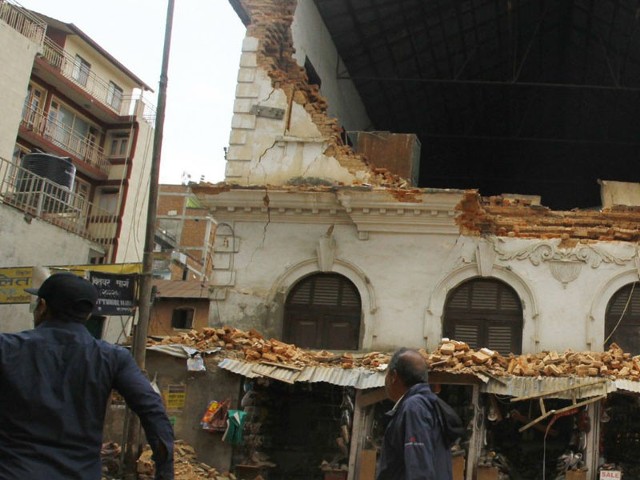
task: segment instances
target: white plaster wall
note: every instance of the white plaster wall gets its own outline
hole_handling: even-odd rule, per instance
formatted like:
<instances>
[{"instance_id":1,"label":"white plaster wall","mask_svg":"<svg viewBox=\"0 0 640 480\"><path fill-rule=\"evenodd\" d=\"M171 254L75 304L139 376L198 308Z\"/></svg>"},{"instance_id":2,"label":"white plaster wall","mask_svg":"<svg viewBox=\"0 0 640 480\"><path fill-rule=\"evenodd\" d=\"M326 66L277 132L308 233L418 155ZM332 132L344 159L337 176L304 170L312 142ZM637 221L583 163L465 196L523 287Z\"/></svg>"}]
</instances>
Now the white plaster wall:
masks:
<instances>
[{"instance_id":1,"label":"white plaster wall","mask_svg":"<svg viewBox=\"0 0 640 480\"><path fill-rule=\"evenodd\" d=\"M280 89L274 89L266 72L257 66L256 52L258 48L258 40L248 36L243 43L243 53L241 57L232 124L225 176L228 183L246 185L283 185L293 178L300 177L317 177L333 182L350 183L356 178L334 158L323 154L327 146L317 127L303 107L294 102L290 105L284 92ZM271 118L251 111L254 106L279 109L285 112L282 118Z\"/></svg>"},{"instance_id":2,"label":"white plaster wall","mask_svg":"<svg viewBox=\"0 0 640 480\"><path fill-rule=\"evenodd\" d=\"M329 114L338 118L342 126L348 131L357 131L371 128L371 123L361 98L352 81L344 79L338 80L336 72L339 57L332 39L313 1L309 0L299 0L297 6L292 26L292 32L295 51L294 57L300 66L304 66L306 57L308 57L322 81L321 92L329 101ZM340 71L347 72L344 62L340 61Z\"/></svg>"},{"instance_id":3,"label":"white plaster wall","mask_svg":"<svg viewBox=\"0 0 640 480\"><path fill-rule=\"evenodd\" d=\"M35 55L38 51L38 45L20 34L0 20L0 110L2 114L0 118L0 157L10 160L12 157L25 98Z\"/></svg>"},{"instance_id":4,"label":"white plaster wall","mask_svg":"<svg viewBox=\"0 0 640 480\"><path fill-rule=\"evenodd\" d=\"M36 218L31 219L31 223L27 223L22 212L7 206L0 205L0 267L39 266L46 266L88 264L91 243L76 235L69 233L58 227L49 224ZM23 330L32 327L32 317L29 311L29 305L16 305L0 306L0 331L6 332Z\"/></svg>"},{"instance_id":5,"label":"white plaster wall","mask_svg":"<svg viewBox=\"0 0 640 480\"><path fill-rule=\"evenodd\" d=\"M107 82L112 81L117 85L123 89L123 94L127 96L131 95L133 89L139 86L119 69L106 60L104 56L89 45L76 35L70 35L66 37L64 49L67 54L72 58L77 54L91 64L91 72Z\"/></svg>"},{"instance_id":6,"label":"white plaster wall","mask_svg":"<svg viewBox=\"0 0 640 480\"><path fill-rule=\"evenodd\" d=\"M148 202L149 191L154 129L144 121L140 121L137 141L135 151L130 164L131 174L126 191L126 197L124 201L124 210L119 238L119 245L114 263L142 262L146 230Z\"/></svg>"},{"instance_id":7,"label":"white plaster wall","mask_svg":"<svg viewBox=\"0 0 640 480\"><path fill-rule=\"evenodd\" d=\"M465 280L481 276L500 279L516 290L524 306L523 352L536 352L547 350L603 350L605 305L616 290L627 283L638 280L637 253L630 244L604 242L596 245L606 256L595 255L581 262L577 279L564 283L554 277L549 262L544 260L535 265L527 251L541 244L540 240L505 239L499 244L505 255L490 254L489 262L479 268L478 245L485 241L479 238L448 235L369 233L369 240L359 240L354 225L335 225L336 259L332 270L346 275L358 286L363 302L364 335L363 349L393 349L401 345L434 349L442 337L442 312L447 293ZM220 314L213 321L225 324L241 324L251 318L265 318L278 290L284 293L302 276L319 271L316 259L317 240L327 231L329 224L283 223L235 222L235 231L240 247L234 258L235 285L228 290L226 300L216 302L215 312ZM521 252L520 258L505 259L508 253ZM274 328L274 325L255 324L257 328Z\"/></svg>"}]
</instances>

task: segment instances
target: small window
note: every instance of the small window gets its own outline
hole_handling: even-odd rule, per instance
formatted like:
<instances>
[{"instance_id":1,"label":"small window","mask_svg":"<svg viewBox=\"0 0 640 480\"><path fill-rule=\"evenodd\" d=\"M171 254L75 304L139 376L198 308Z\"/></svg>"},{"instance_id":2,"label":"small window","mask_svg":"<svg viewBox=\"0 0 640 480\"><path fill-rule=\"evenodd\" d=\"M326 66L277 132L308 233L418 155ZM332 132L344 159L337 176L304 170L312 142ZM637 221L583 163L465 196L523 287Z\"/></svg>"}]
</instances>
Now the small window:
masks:
<instances>
[{"instance_id":1,"label":"small window","mask_svg":"<svg viewBox=\"0 0 640 480\"><path fill-rule=\"evenodd\" d=\"M177 329L189 329L193 328L194 308L178 308L174 310L172 316L172 328Z\"/></svg>"},{"instance_id":2,"label":"small window","mask_svg":"<svg viewBox=\"0 0 640 480\"><path fill-rule=\"evenodd\" d=\"M72 73L72 78L79 84L83 86L87 85L91 65L79 55L76 55Z\"/></svg>"},{"instance_id":3,"label":"small window","mask_svg":"<svg viewBox=\"0 0 640 480\"><path fill-rule=\"evenodd\" d=\"M113 158L124 158L127 156L128 144L129 139L127 135L117 135L112 138L110 148L110 156Z\"/></svg>"},{"instance_id":4,"label":"small window","mask_svg":"<svg viewBox=\"0 0 640 480\"><path fill-rule=\"evenodd\" d=\"M312 63L307 56L305 60L304 68L308 78L309 84L316 84L320 89L321 85L321 79Z\"/></svg>"},{"instance_id":5,"label":"small window","mask_svg":"<svg viewBox=\"0 0 640 480\"><path fill-rule=\"evenodd\" d=\"M122 103L123 96L123 92L122 88L115 84L114 82L110 81L109 83L106 100L108 105L112 107L117 111L119 111Z\"/></svg>"}]
</instances>

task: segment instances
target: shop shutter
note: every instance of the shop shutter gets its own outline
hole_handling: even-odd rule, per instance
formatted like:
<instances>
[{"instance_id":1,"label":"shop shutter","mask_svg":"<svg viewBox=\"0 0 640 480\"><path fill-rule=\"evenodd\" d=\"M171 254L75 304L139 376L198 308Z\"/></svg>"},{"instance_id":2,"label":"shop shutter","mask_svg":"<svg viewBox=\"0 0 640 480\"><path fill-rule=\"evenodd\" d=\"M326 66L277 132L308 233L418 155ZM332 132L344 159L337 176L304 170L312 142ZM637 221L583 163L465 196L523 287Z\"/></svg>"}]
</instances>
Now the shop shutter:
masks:
<instances>
[{"instance_id":1,"label":"shop shutter","mask_svg":"<svg viewBox=\"0 0 640 480\"><path fill-rule=\"evenodd\" d=\"M464 283L449 293L445 307L443 319L443 335L457 340L466 342L472 348L476 349L486 347L507 354L511 352L516 353L521 353L522 343L522 327L523 323L521 302L513 289L503 282L493 279L474 279Z\"/></svg>"},{"instance_id":2,"label":"shop shutter","mask_svg":"<svg viewBox=\"0 0 640 480\"><path fill-rule=\"evenodd\" d=\"M284 341L295 344L300 347L335 350L353 350L358 349L361 317L361 302L359 292L353 283L343 275L322 273L307 277L294 286L287 298L285 305L283 337Z\"/></svg>"},{"instance_id":3,"label":"shop shutter","mask_svg":"<svg viewBox=\"0 0 640 480\"><path fill-rule=\"evenodd\" d=\"M640 354L640 282L636 282L625 286L618 290L612 297L608 304L605 316L605 348L607 348L613 343L618 344L624 351L634 354Z\"/></svg>"}]
</instances>

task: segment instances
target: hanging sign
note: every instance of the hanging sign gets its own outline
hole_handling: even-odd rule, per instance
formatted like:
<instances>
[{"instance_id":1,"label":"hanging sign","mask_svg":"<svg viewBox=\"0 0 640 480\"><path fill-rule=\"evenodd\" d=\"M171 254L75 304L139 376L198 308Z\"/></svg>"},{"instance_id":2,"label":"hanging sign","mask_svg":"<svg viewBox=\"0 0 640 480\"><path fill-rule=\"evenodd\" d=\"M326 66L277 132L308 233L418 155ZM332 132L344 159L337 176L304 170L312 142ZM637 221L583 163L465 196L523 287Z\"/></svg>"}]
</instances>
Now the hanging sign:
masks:
<instances>
[{"instance_id":1,"label":"hanging sign","mask_svg":"<svg viewBox=\"0 0 640 480\"><path fill-rule=\"evenodd\" d=\"M93 313L95 315L131 315L136 303L135 301L136 283L136 275L124 275L101 272L89 271L89 279L98 290L98 298Z\"/></svg>"}]
</instances>

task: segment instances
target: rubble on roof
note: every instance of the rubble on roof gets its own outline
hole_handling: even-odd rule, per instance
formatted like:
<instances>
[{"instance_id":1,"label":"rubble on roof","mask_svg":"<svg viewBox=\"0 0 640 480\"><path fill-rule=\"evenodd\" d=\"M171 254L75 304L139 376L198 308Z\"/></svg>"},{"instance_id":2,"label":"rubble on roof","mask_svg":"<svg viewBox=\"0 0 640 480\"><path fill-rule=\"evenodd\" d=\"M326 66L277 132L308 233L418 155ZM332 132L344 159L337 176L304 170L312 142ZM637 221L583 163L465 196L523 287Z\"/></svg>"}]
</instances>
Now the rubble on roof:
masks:
<instances>
[{"instance_id":1,"label":"rubble on roof","mask_svg":"<svg viewBox=\"0 0 640 480\"><path fill-rule=\"evenodd\" d=\"M530 200L523 198L511 198L499 196L489 197L481 197L476 190L468 190L457 208L460 213L457 220L463 234L470 235L490 235L525 238L562 238L587 241L631 241L635 242L640 240L640 207L618 206L597 210L554 211L544 206L536 205Z\"/></svg>"},{"instance_id":2,"label":"rubble on roof","mask_svg":"<svg viewBox=\"0 0 640 480\"><path fill-rule=\"evenodd\" d=\"M606 377L640 381L640 357L625 352L614 342L606 352L576 352L570 349L562 353L551 351L523 355L505 354L486 348L472 349L464 342L444 338L437 349L430 353L423 349L419 350L431 370L457 374L484 374L494 376L523 376L527 377L550 376ZM338 368L362 368L374 370L384 369L390 360L391 352L347 352L340 354L324 350L318 351L305 349L274 339L267 340L256 330L245 331L227 326L221 328L207 328L157 340L150 339L147 346L179 344L192 347L200 351L212 350L218 347L222 349L216 355L222 358L229 358L251 362L298 367L319 366L332 366Z\"/></svg>"}]
</instances>

